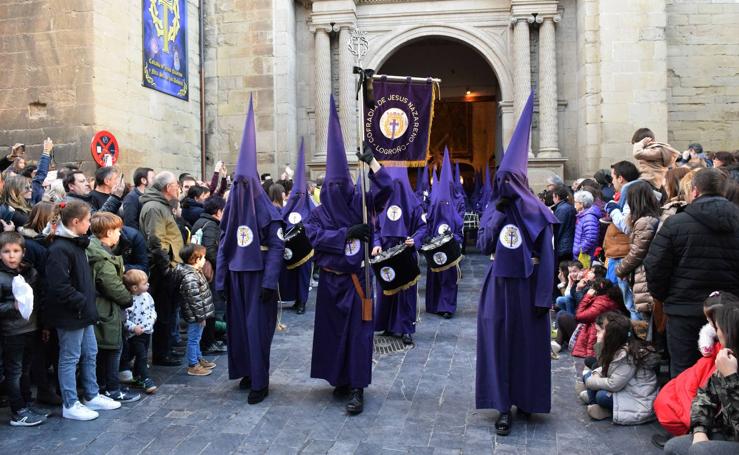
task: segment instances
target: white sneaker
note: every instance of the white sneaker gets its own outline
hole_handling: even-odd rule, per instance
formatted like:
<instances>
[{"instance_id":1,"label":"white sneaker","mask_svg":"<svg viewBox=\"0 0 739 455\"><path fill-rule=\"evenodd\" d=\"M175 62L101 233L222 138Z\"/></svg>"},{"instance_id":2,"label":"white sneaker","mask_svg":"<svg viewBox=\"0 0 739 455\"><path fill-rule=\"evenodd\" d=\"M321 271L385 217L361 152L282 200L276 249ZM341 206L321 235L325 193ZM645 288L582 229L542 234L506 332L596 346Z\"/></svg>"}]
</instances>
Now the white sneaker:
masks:
<instances>
[{"instance_id":1,"label":"white sneaker","mask_svg":"<svg viewBox=\"0 0 739 455\"><path fill-rule=\"evenodd\" d=\"M87 407L78 401L76 401L72 406L68 408L63 406L62 410L62 414L63 418L74 420L87 421L95 419L99 416L99 413Z\"/></svg>"},{"instance_id":2,"label":"white sneaker","mask_svg":"<svg viewBox=\"0 0 739 455\"><path fill-rule=\"evenodd\" d=\"M590 398L587 390L583 390L583 391L579 393L579 397L583 404L588 405L590 404Z\"/></svg>"},{"instance_id":3,"label":"white sneaker","mask_svg":"<svg viewBox=\"0 0 739 455\"><path fill-rule=\"evenodd\" d=\"M556 354L557 354L561 351L561 347L556 341L552 340L550 344L551 344L551 350Z\"/></svg>"},{"instance_id":4,"label":"white sneaker","mask_svg":"<svg viewBox=\"0 0 739 455\"><path fill-rule=\"evenodd\" d=\"M112 410L117 409L121 407L121 403L103 395L99 394L91 400L85 400L83 404L93 410Z\"/></svg>"}]
</instances>

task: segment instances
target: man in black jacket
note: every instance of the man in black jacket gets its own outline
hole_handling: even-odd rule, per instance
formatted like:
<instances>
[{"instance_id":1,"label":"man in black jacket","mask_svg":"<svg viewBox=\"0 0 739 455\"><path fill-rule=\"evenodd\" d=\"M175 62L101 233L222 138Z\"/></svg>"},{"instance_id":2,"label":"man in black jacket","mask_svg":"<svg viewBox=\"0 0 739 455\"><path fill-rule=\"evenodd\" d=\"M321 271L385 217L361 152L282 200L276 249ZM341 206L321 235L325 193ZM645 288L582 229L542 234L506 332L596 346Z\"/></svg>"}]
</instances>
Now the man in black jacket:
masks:
<instances>
[{"instance_id":1,"label":"man in black jacket","mask_svg":"<svg viewBox=\"0 0 739 455\"><path fill-rule=\"evenodd\" d=\"M667 345L671 358L670 371L672 378L692 365L700 356L697 346L699 330L707 322L703 312L703 302L713 291L727 291L735 294L739 293L739 208L722 196L725 178L719 170L708 168L697 172L693 178L692 189L693 202L681 212L667 219L653 240L644 262L650 295L664 303L664 311L667 315Z\"/></svg>"},{"instance_id":2,"label":"man in black jacket","mask_svg":"<svg viewBox=\"0 0 739 455\"><path fill-rule=\"evenodd\" d=\"M106 200L102 202L94 198L88 181L84 173L78 170L73 170L64 177L63 182L64 189L67 193L67 201L72 200L80 200L87 203L92 209L93 213L99 211L117 213L122 203L122 196L125 185L120 179L116 180L114 179L117 183L113 186L110 194Z\"/></svg>"},{"instance_id":3,"label":"man in black jacket","mask_svg":"<svg viewBox=\"0 0 739 455\"><path fill-rule=\"evenodd\" d=\"M145 167L140 167L135 170L133 178L134 187L124 198L122 203L123 209L123 215L124 225L139 230L139 218L141 210L141 204L139 199L147 188L153 183L154 173L153 169Z\"/></svg>"},{"instance_id":4,"label":"man in black jacket","mask_svg":"<svg viewBox=\"0 0 739 455\"><path fill-rule=\"evenodd\" d=\"M558 219L559 223L555 228L555 241L557 256L557 265L562 261L573 259L572 250L574 238L577 211L568 201L569 193L566 186L562 185L558 185L552 189L553 199L555 204L552 209L556 218Z\"/></svg>"}]
</instances>

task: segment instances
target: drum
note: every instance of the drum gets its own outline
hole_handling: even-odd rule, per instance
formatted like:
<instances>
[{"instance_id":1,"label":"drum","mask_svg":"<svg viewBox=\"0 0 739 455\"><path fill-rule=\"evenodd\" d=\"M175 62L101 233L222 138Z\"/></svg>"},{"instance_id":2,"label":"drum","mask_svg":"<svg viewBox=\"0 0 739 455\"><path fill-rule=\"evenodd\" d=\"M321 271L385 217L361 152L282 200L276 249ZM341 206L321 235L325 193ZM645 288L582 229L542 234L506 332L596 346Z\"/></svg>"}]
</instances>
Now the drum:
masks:
<instances>
[{"instance_id":1,"label":"drum","mask_svg":"<svg viewBox=\"0 0 739 455\"><path fill-rule=\"evenodd\" d=\"M314 253L312 246L306 234L302 224L298 224L288 229L284 236L285 246L283 256L286 268L290 270L294 269L303 265L311 259Z\"/></svg>"},{"instance_id":2,"label":"drum","mask_svg":"<svg viewBox=\"0 0 739 455\"><path fill-rule=\"evenodd\" d=\"M442 234L431 239L430 242L421 247L421 253L426 257L428 265L432 272L442 272L457 265L463 257L461 253L461 245L455 241L454 236L450 233Z\"/></svg>"},{"instance_id":3,"label":"drum","mask_svg":"<svg viewBox=\"0 0 739 455\"><path fill-rule=\"evenodd\" d=\"M414 248L407 246L403 243L384 251L370 259L370 264L377 278L378 283L385 295L393 295L409 288L416 284L420 277L420 270L414 253Z\"/></svg>"},{"instance_id":4,"label":"drum","mask_svg":"<svg viewBox=\"0 0 739 455\"><path fill-rule=\"evenodd\" d=\"M479 227L479 215L474 212L466 212L464 215L464 230L468 232L473 231L477 231Z\"/></svg>"}]
</instances>

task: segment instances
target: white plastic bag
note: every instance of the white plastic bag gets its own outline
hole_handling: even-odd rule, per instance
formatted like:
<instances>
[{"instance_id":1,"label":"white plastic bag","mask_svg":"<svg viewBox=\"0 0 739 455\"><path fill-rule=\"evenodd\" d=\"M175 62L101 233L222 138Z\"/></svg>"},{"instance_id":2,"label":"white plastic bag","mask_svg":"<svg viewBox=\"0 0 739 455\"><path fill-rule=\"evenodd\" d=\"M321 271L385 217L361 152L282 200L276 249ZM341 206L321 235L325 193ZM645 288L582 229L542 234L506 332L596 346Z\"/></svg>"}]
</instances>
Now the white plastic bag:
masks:
<instances>
[{"instance_id":1,"label":"white plastic bag","mask_svg":"<svg viewBox=\"0 0 739 455\"><path fill-rule=\"evenodd\" d=\"M33 310L34 300L33 290L21 275L16 275L12 281L12 291L20 313L24 319L29 320L30 317Z\"/></svg>"}]
</instances>

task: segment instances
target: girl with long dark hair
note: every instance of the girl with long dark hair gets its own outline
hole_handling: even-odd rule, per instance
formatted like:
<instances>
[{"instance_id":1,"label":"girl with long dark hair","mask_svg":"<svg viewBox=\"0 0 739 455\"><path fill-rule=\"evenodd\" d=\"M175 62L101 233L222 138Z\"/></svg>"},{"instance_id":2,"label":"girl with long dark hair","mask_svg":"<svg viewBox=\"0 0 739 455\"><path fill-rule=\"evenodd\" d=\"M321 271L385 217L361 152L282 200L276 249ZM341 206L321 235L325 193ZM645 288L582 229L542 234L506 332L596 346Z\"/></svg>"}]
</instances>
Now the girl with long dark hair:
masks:
<instances>
[{"instance_id":1,"label":"girl with long dark hair","mask_svg":"<svg viewBox=\"0 0 739 455\"><path fill-rule=\"evenodd\" d=\"M602 331L601 349L598 358L599 367L584 376L583 380L588 391L588 415L595 420L602 420L612 416L614 424L631 425L644 423L654 419L653 403L658 391L656 372L659 357L654 348L634 335L630 319L624 315L614 314L609 317Z\"/></svg>"},{"instance_id":2,"label":"girl with long dark hair","mask_svg":"<svg viewBox=\"0 0 739 455\"><path fill-rule=\"evenodd\" d=\"M649 320L654 304L653 300L648 290L646 275L643 263L659 225L660 205L651 185L644 181L636 181L630 185L627 197L627 201L630 211L628 222L631 231L629 235L630 244L628 253L616 268L616 275L630 283L634 298L633 297L634 308L628 308L633 320Z\"/></svg>"}]
</instances>

